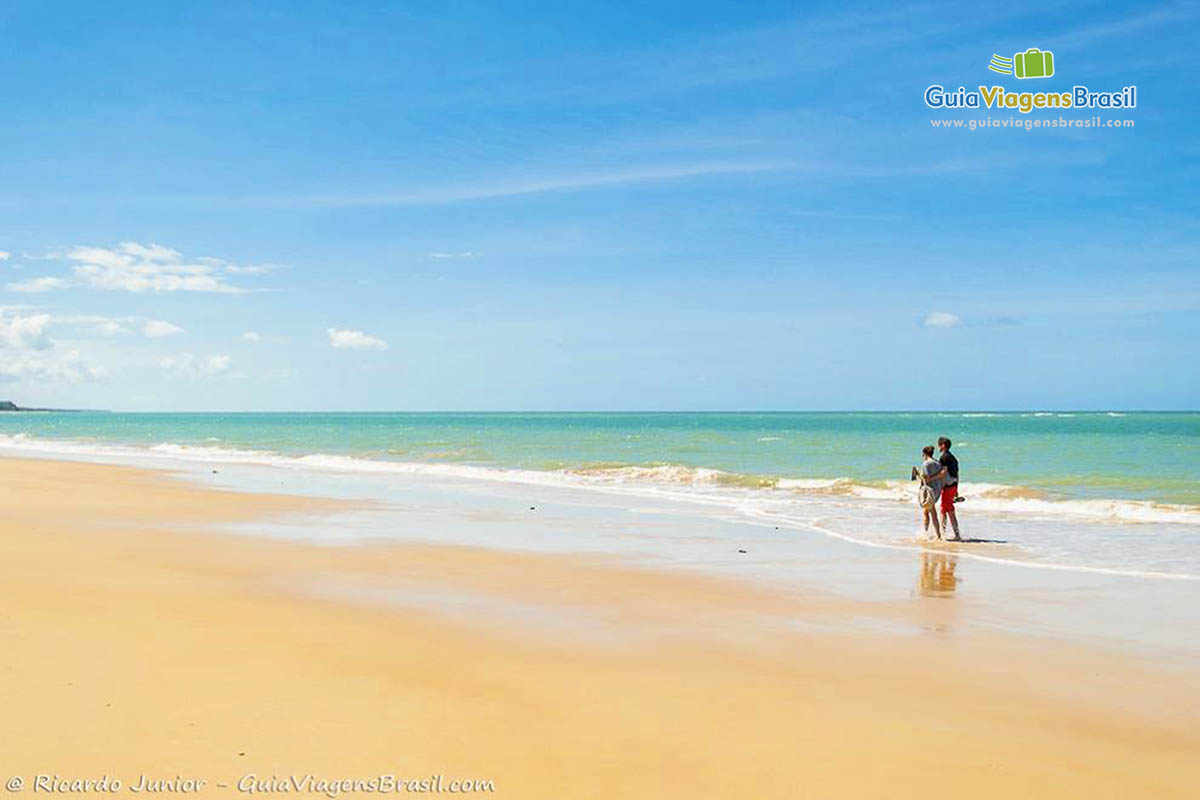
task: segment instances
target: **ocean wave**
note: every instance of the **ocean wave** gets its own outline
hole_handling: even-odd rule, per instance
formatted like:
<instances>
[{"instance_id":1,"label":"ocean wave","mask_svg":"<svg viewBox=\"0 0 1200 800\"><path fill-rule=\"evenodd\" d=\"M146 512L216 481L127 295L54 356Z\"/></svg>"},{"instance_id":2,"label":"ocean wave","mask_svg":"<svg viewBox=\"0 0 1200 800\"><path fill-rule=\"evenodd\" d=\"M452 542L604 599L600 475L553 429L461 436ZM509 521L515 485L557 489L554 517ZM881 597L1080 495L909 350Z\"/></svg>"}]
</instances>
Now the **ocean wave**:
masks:
<instances>
[{"instance_id":1,"label":"ocean wave","mask_svg":"<svg viewBox=\"0 0 1200 800\"><path fill-rule=\"evenodd\" d=\"M739 508L747 500L812 496L850 498L874 502L914 503L918 484L911 481L863 481L847 477L782 477L747 474L669 463L638 465L604 463L549 470L506 468L442 462L388 460L327 453L287 455L272 451L164 442L148 446L97 443L72 440L34 438L22 433L0 435L0 448L75 458L168 459L189 462L240 464L346 473L413 475L560 487L600 488L610 492L665 496L677 499ZM1125 499L1073 499L1057 497L1036 488L1002 484L965 482L959 487L970 511L1040 515L1116 523L1164 523L1200 526L1200 506Z\"/></svg>"}]
</instances>

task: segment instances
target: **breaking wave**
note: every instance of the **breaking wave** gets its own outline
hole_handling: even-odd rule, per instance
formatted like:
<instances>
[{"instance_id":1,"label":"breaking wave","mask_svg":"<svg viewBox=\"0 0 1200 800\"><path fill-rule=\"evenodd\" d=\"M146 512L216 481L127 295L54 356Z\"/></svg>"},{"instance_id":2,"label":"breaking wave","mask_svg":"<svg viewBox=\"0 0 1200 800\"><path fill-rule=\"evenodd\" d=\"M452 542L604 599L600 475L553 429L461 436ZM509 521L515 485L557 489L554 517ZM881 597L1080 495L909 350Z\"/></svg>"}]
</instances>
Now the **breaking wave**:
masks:
<instances>
[{"instance_id":1,"label":"breaking wave","mask_svg":"<svg viewBox=\"0 0 1200 800\"><path fill-rule=\"evenodd\" d=\"M862 481L847 477L783 477L746 474L669 463L637 465L603 463L548 470L504 468L455 463L402 461L323 453L288 455L271 451L164 442L148 446L109 444L0 434L0 449L77 458L157 458L190 462L256 465L346 473L423 475L535 485L605 488L610 490L667 489L677 498L682 489L688 499L723 502L758 497L781 499L796 496L855 498L867 501L913 503L917 486L911 481ZM1113 498L1082 499L1057 497L1033 487L964 482L959 489L972 511L1067 517L1113 523L1144 523L1200 525L1200 506Z\"/></svg>"}]
</instances>

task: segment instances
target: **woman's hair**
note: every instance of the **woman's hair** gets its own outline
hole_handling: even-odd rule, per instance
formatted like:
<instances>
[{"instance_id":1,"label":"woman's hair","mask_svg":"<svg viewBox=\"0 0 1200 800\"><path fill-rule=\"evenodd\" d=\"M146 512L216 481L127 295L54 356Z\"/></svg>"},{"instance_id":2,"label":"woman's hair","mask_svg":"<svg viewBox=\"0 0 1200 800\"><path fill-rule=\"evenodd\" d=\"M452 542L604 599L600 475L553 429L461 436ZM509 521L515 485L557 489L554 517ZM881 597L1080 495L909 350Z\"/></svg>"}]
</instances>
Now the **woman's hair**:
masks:
<instances>
[{"instance_id":1,"label":"woman's hair","mask_svg":"<svg viewBox=\"0 0 1200 800\"><path fill-rule=\"evenodd\" d=\"M934 446L925 446L922 450L923 455L928 457L932 457L934 450Z\"/></svg>"}]
</instances>

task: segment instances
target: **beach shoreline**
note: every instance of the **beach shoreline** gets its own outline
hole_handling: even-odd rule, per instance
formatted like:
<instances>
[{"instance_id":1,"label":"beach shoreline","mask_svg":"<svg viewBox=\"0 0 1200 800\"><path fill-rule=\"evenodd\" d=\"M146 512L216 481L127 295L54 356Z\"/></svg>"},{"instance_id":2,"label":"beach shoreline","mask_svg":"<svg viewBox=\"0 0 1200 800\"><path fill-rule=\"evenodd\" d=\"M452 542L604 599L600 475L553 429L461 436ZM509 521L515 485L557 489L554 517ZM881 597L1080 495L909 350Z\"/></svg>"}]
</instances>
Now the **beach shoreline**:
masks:
<instances>
[{"instance_id":1,"label":"beach shoreline","mask_svg":"<svg viewBox=\"0 0 1200 800\"><path fill-rule=\"evenodd\" d=\"M925 796L933 786L964 786L981 798L1033 793L1056 797L1186 796L1195 785L1197 673L1099 648L975 630L945 635L955 602L929 603L915 635L910 612L799 586L791 592L718 577L634 567L608 557L397 543L330 545L231 535L222 528L336 519L350 504L289 496L220 491L151 471L71 462L2 459L6 675L3 702L10 719L3 742L13 776L117 777L129 788L141 778L207 780L199 794L244 794L237 782L300 775L356 780L378 775L493 780L497 797L795 796L799 786L815 797Z\"/></svg>"},{"instance_id":2,"label":"beach shoreline","mask_svg":"<svg viewBox=\"0 0 1200 800\"><path fill-rule=\"evenodd\" d=\"M443 485L476 494L488 484L514 498L612 496L622 507L687 506L702 514L840 539L865 547L917 550L926 545L911 522L916 490L905 462L918 458L920 444L949 433L964 469L960 487L966 535L979 540L960 557L1078 573L1200 582L1200 552L1192 544L1200 530L1200 497L1194 477L1200 416L1194 413L788 413L500 414L478 413L115 413L16 415L0 418L0 455L86 460L183 471L225 488L340 495L421 505ZM677 539L661 552L679 552ZM1135 446L1143 457L1126 459ZM615 542L597 543L606 552Z\"/></svg>"}]
</instances>

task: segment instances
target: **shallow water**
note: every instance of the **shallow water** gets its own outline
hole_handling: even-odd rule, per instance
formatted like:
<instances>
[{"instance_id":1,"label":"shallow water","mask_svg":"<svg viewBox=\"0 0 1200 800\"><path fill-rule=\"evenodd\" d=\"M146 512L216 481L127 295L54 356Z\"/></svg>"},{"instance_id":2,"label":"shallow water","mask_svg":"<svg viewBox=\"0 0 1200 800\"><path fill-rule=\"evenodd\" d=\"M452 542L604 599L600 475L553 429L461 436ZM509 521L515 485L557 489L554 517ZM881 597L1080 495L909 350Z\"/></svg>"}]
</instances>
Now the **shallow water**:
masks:
<instances>
[{"instance_id":1,"label":"shallow water","mask_svg":"<svg viewBox=\"0 0 1200 800\"><path fill-rule=\"evenodd\" d=\"M1034 568L1176 580L1200 579L1200 413L1039 412L885 413L469 414L354 413L190 414L56 413L0 413L0 446L7 452L221 465L245 464L316 475L358 476L384 497L414 475L522 487L558 487L609 495L628 508L652 499L682 504L712 518L802 530L874 549L922 548L907 474L922 445L949 435L962 465L964 503L958 506L965 536L978 539L967 557Z\"/></svg>"}]
</instances>

